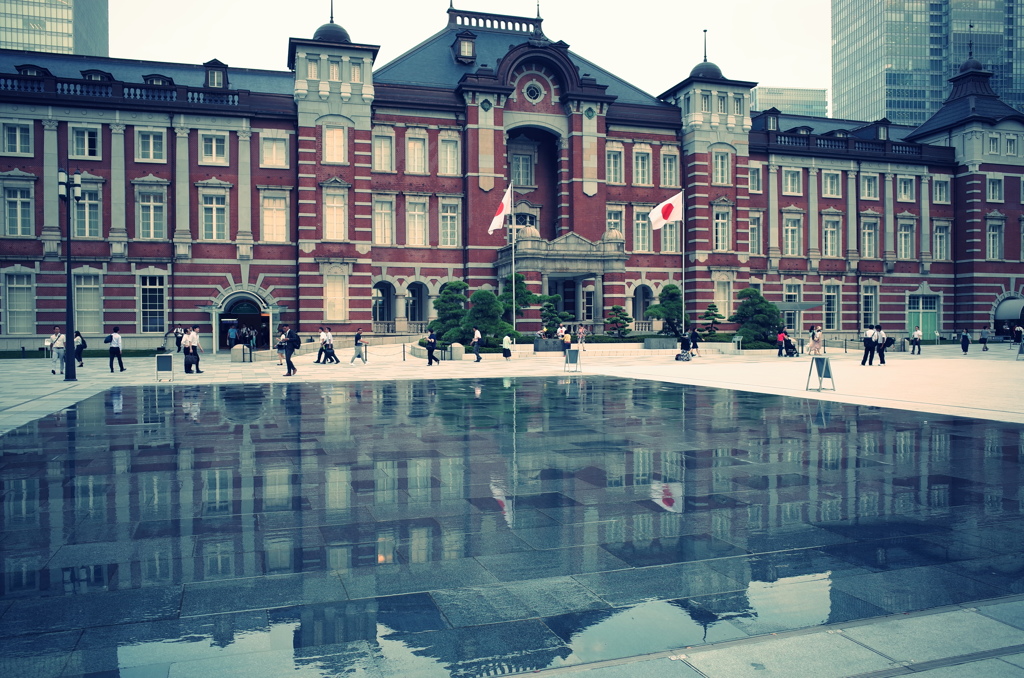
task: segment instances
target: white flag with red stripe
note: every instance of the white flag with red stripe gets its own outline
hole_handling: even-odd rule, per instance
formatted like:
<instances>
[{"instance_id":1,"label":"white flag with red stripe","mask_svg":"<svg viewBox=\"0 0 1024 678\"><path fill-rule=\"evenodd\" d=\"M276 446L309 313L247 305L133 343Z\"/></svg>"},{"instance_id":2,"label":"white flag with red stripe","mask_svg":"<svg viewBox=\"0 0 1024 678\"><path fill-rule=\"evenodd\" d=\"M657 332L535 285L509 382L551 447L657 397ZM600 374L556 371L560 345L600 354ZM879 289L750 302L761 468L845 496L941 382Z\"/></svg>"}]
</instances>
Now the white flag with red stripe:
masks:
<instances>
[{"instance_id":1,"label":"white flag with red stripe","mask_svg":"<svg viewBox=\"0 0 1024 678\"><path fill-rule=\"evenodd\" d=\"M510 185L506 191L488 229L488 234L492 234L495 231L504 228L505 216L511 213L512 207L512 186Z\"/></svg>"},{"instance_id":2,"label":"white flag with red stripe","mask_svg":"<svg viewBox=\"0 0 1024 678\"><path fill-rule=\"evenodd\" d=\"M661 229L667 222L679 221L683 219L683 195L681 191L667 200L655 207L649 214L649 219L652 225L653 230Z\"/></svg>"}]
</instances>

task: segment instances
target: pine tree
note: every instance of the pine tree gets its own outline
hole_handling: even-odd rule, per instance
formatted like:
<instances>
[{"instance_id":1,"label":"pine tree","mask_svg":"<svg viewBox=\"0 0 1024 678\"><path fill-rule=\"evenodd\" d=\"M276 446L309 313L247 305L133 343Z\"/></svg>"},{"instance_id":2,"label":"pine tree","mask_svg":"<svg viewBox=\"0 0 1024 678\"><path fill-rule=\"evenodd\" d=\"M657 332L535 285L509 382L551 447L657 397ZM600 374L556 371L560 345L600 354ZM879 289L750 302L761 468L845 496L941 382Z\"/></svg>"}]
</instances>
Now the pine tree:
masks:
<instances>
[{"instance_id":1,"label":"pine tree","mask_svg":"<svg viewBox=\"0 0 1024 678\"><path fill-rule=\"evenodd\" d=\"M715 323L724 320L725 316L719 313L719 309L715 303L711 302L708 306L706 311L698 319L705 321L703 326L708 337L713 336L716 332Z\"/></svg>"},{"instance_id":2,"label":"pine tree","mask_svg":"<svg viewBox=\"0 0 1024 678\"><path fill-rule=\"evenodd\" d=\"M428 325L429 329L434 331L442 342L447 344L464 341L461 330L462 322L467 312L465 306L467 300L464 293L469 287L465 282L456 280L446 283L443 287L438 297L434 300L433 305L437 312L437 318Z\"/></svg>"},{"instance_id":3,"label":"pine tree","mask_svg":"<svg viewBox=\"0 0 1024 678\"><path fill-rule=\"evenodd\" d=\"M489 343L487 339L495 337L500 337L513 332L510 324L502 320L502 315L504 307L495 294L488 290L478 290L470 297L471 307L462 320L462 330L465 337L471 342L473 327L476 327L481 333L485 346Z\"/></svg>"},{"instance_id":4,"label":"pine tree","mask_svg":"<svg viewBox=\"0 0 1024 678\"><path fill-rule=\"evenodd\" d=\"M733 315L729 317L729 322L741 325L736 335L742 336L746 345L752 342L764 342L775 346L777 333L782 326L782 321L780 313L777 307L763 298L758 290L751 288L746 288L738 293L737 297L742 300Z\"/></svg>"},{"instance_id":5,"label":"pine tree","mask_svg":"<svg viewBox=\"0 0 1024 678\"><path fill-rule=\"evenodd\" d=\"M679 287L672 283L663 287L659 295L659 303L648 308L646 312L647 317L661 319L664 324L661 333L668 334L681 338L686 333L689 320L689 316L683 312L682 293Z\"/></svg>"},{"instance_id":6,"label":"pine tree","mask_svg":"<svg viewBox=\"0 0 1024 678\"><path fill-rule=\"evenodd\" d=\"M609 312L609 316L605 320L605 330L609 333L620 338L624 337L632 331L628 326L635 320L626 312L626 309L620 305L613 305Z\"/></svg>"}]
</instances>

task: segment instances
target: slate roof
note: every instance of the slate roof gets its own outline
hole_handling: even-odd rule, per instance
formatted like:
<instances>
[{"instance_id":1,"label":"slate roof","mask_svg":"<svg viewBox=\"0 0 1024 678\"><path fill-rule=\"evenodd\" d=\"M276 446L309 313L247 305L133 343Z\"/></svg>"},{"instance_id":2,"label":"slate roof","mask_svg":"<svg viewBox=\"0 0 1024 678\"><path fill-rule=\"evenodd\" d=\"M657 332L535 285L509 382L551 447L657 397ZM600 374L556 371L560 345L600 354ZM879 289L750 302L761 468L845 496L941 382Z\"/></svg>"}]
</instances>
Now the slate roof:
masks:
<instances>
[{"instance_id":1,"label":"slate roof","mask_svg":"<svg viewBox=\"0 0 1024 678\"><path fill-rule=\"evenodd\" d=\"M950 79L953 84L953 88L949 96L937 112L907 137L912 141L930 136L977 121L989 124L996 124L1004 120L1013 119L1024 122L1024 114L1003 102L991 87L989 80L993 73L982 70L981 62L971 59L962 66L958 75Z\"/></svg>"},{"instance_id":2,"label":"slate roof","mask_svg":"<svg viewBox=\"0 0 1024 678\"><path fill-rule=\"evenodd\" d=\"M824 135L840 131L846 131L851 136L864 137L856 132L874 126L875 122L860 121L823 117L805 116L782 113L778 113L778 128L780 132L787 132L796 128L803 127L811 128L809 134ZM889 132L888 136L891 141L906 141L909 136L916 128L912 126L892 124L887 124ZM767 116L760 112L752 112L752 131L762 132L766 131Z\"/></svg>"}]
</instances>

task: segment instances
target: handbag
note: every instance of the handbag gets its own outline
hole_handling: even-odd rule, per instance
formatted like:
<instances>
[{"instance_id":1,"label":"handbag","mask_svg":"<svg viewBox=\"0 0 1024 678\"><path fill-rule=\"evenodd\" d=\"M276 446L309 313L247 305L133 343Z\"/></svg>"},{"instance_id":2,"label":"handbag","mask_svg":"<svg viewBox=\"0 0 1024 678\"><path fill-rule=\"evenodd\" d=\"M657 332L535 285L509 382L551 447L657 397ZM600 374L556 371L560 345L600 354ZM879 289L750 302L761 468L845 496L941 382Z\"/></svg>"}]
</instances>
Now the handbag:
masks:
<instances>
[{"instance_id":1,"label":"handbag","mask_svg":"<svg viewBox=\"0 0 1024 678\"><path fill-rule=\"evenodd\" d=\"M88 345L86 341L83 336L82 340L81 345L82 350L86 350L88 347Z\"/></svg>"},{"instance_id":2,"label":"handbag","mask_svg":"<svg viewBox=\"0 0 1024 678\"><path fill-rule=\"evenodd\" d=\"M197 355L191 353L184 356L184 365L197 365L199 361Z\"/></svg>"},{"instance_id":3,"label":"handbag","mask_svg":"<svg viewBox=\"0 0 1024 678\"><path fill-rule=\"evenodd\" d=\"M104 339L104 344L108 344L112 343L112 334L108 334Z\"/></svg>"}]
</instances>

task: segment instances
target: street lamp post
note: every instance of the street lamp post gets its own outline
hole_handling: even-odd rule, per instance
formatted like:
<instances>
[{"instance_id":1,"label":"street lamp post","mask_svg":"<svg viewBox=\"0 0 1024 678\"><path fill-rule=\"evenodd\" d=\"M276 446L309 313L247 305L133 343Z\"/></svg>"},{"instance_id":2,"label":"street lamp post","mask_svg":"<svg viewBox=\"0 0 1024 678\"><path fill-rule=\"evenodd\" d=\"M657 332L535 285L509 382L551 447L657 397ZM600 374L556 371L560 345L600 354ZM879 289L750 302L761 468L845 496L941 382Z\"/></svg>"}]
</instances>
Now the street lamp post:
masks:
<instances>
[{"instance_id":1,"label":"street lamp post","mask_svg":"<svg viewBox=\"0 0 1024 678\"><path fill-rule=\"evenodd\" d=\"M72 198L76 204L82 199L82 182L81 173L77 171L71 176L61 168L58 175L58 195L65 204L66 210L66 224L67 228L65 246L66 270L66 311L65 334L65 381L77 382L74 337L74 282L72 272L72 259L71 252L73 225L73 213Z\"/></svg>"}]
</instances>

